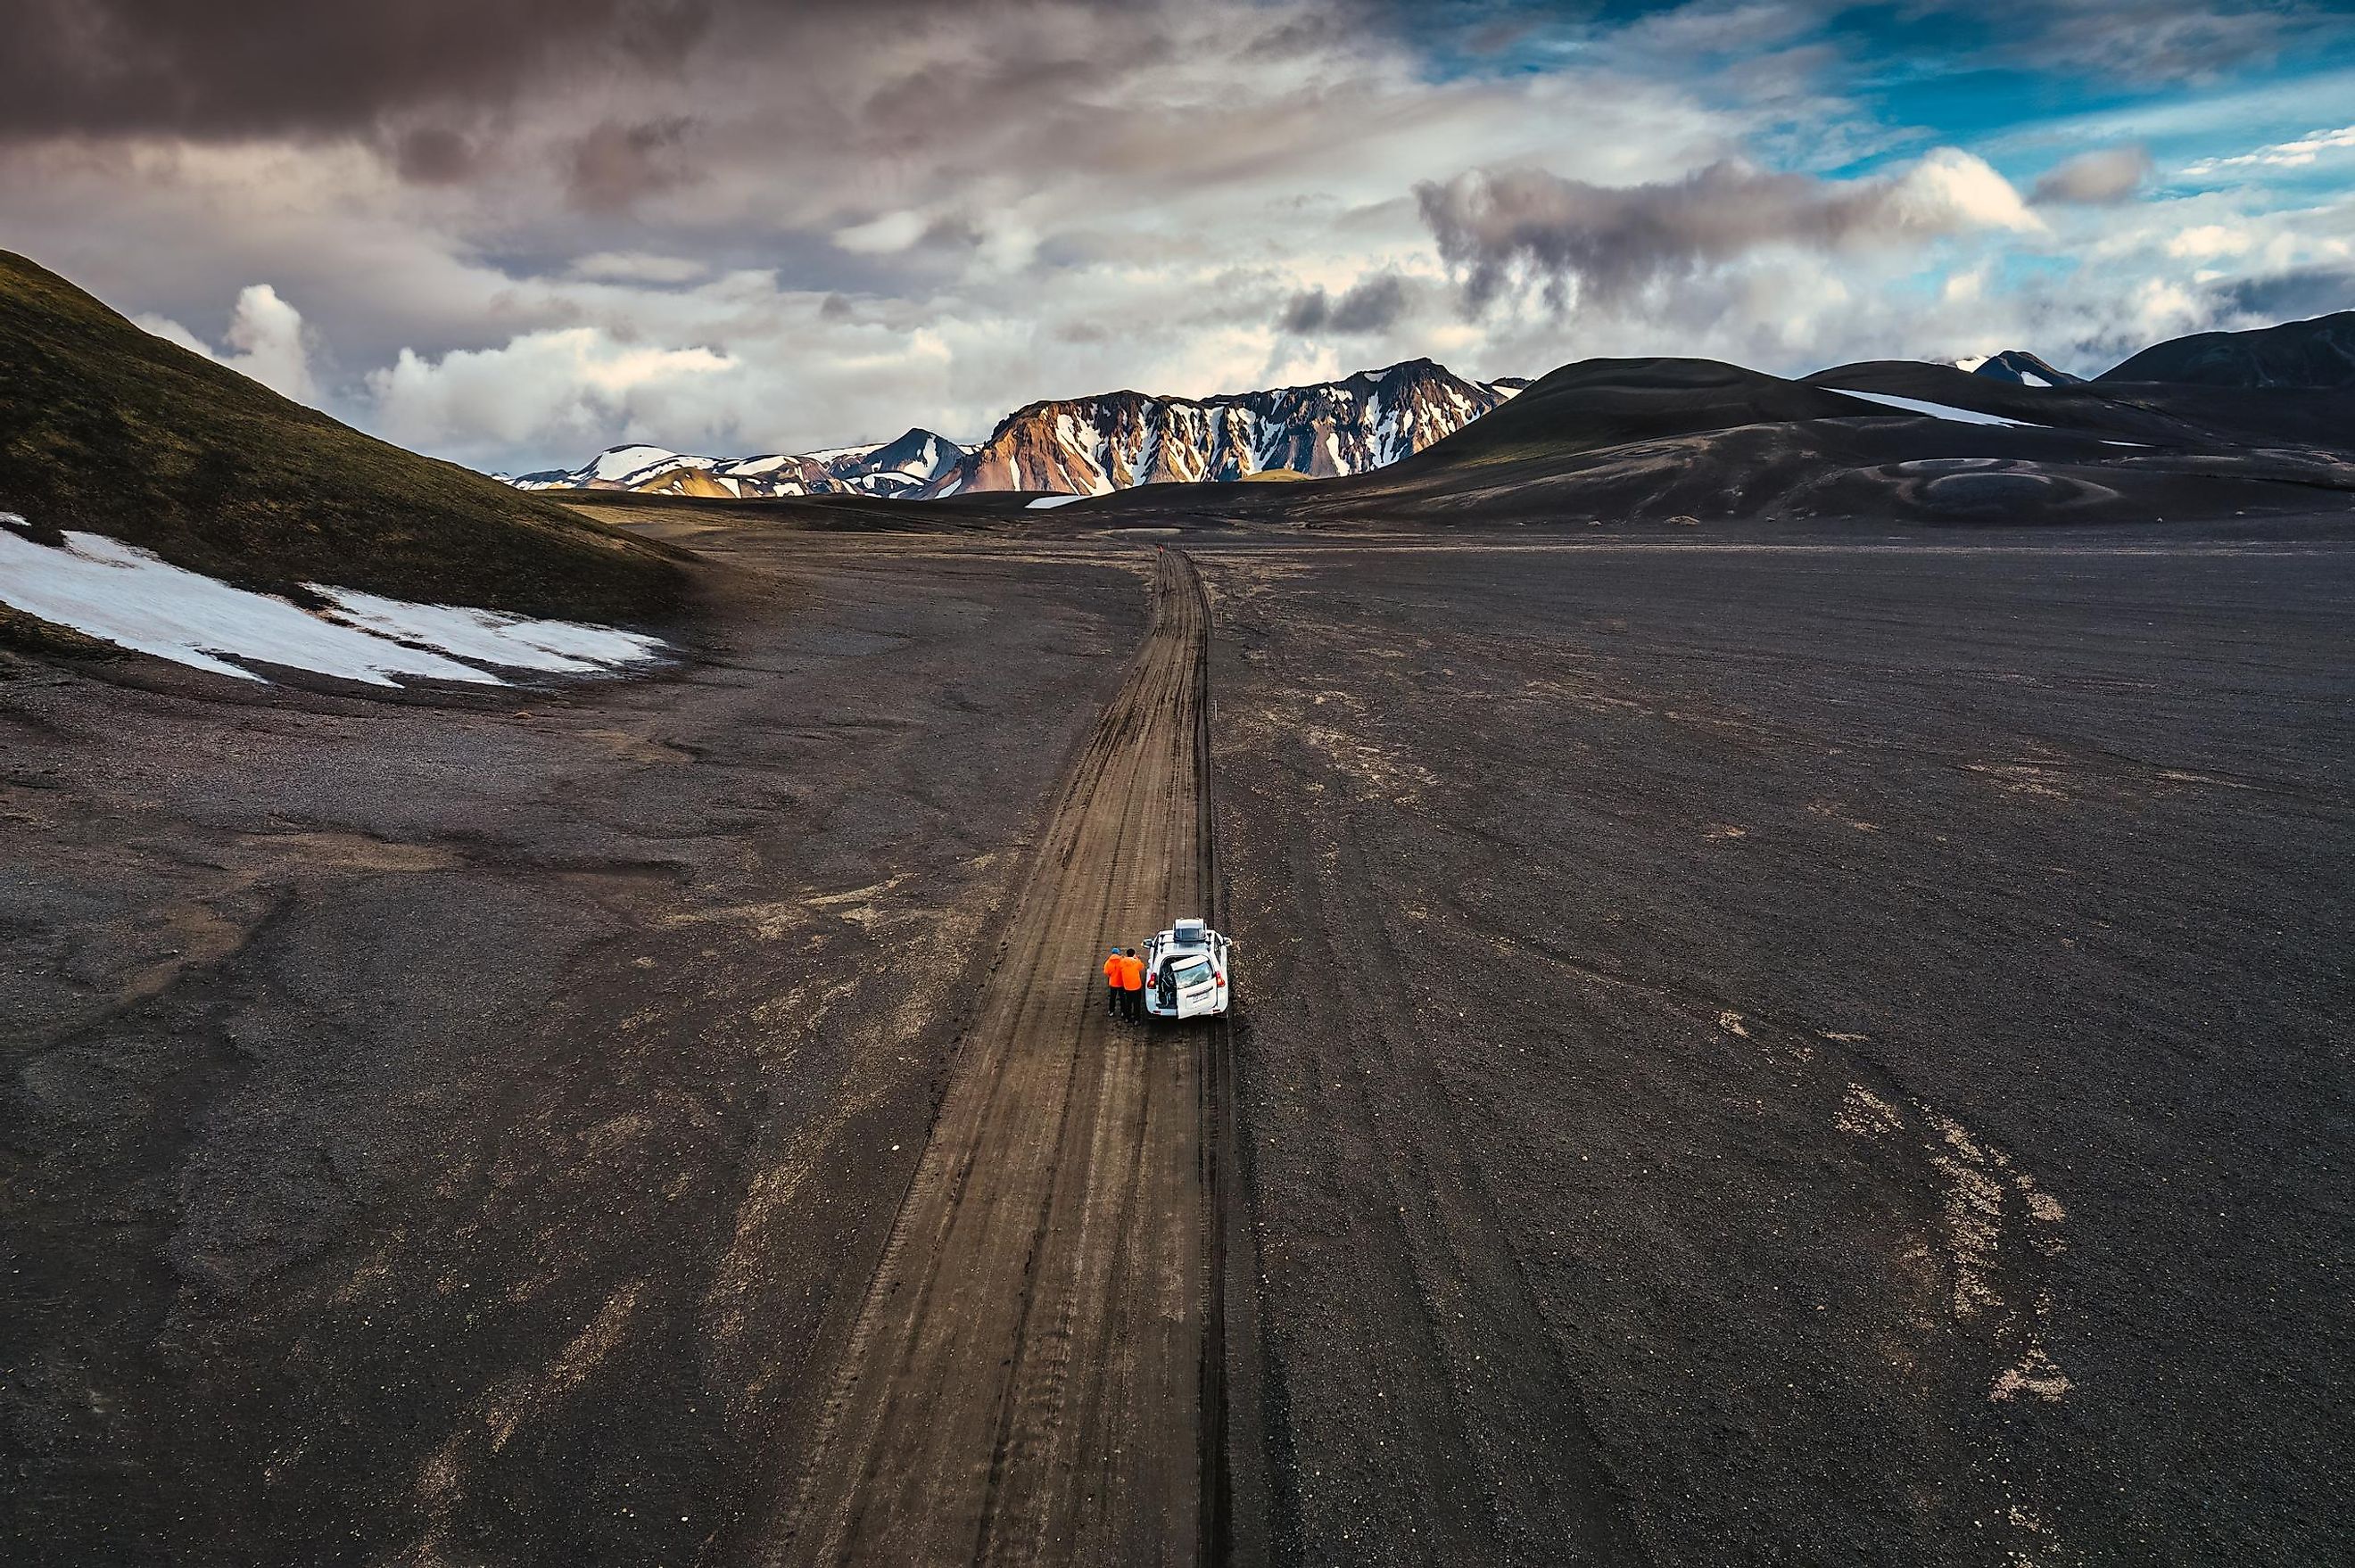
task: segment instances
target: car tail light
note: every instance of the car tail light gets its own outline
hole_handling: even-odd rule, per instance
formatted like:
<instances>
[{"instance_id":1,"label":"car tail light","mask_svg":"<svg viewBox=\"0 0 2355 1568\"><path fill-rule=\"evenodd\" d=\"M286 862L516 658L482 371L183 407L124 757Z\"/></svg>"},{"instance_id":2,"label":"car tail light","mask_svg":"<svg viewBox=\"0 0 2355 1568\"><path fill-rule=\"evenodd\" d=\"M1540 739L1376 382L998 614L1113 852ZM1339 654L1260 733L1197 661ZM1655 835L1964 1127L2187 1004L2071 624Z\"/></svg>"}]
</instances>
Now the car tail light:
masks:
<instances>
[{"instance_id":1,"label":"car tail light","mask_svg":"<svg viewBox=\"0 0 2355 1568\"><path fill-rule=\"evenodd\" d=\"M1214 972L1213 979L1215 984L1224 984L1223 974L1219 972Z\"/></svg>"}]
</instances>

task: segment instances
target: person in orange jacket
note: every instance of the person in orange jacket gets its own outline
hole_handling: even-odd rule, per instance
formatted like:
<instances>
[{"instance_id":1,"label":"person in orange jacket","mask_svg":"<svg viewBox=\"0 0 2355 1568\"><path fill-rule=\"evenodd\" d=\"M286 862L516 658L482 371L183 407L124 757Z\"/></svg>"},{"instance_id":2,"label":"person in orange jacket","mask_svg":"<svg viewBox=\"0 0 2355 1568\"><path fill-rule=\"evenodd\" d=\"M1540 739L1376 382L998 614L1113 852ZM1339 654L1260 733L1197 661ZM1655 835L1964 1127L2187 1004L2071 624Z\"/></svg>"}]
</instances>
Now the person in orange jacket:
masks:
<instances>
[{"instance_id":1,"label":"person in orange jacket","mask_svg":"<svg viewBox=\"0 0 2355 1568\"><path fill-rule=\"evenodd\" d=\"M1123 955L1120 949L1114 947L1103 963L1103 971L1107 986L1106 999L1108 1015L1117 1018L1123 1015Z\"/></svg>"},{"instance_id":2,"label":"person in orange jacket","mask_svg":"<svg viewBox=\"0 0 2355 1568\"><path fill-rule=\"evenodd\" d=\"M1122 984L1124 992L1124 1016L1132 1021L1141 1021L1145 1019L1144 1001L1145 962L1136 956L1135 948L1129 948L1122 959Z\"/></svg>"}]
</instances>

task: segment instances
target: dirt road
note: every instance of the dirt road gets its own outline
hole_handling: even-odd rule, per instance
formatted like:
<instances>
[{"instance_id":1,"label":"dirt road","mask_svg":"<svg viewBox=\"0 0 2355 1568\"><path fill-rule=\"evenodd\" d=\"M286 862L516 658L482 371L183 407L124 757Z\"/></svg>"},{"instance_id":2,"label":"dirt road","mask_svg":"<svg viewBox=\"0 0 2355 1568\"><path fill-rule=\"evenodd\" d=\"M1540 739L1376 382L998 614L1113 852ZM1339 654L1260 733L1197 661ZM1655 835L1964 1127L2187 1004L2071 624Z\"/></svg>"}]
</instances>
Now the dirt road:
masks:
<instances>
[{"instance_id":1,"label":"dirt road","mask_svg":"<svg viewBox=\"0 0 2355 1568\"><path fill-rule=\"evenodd\" d=\"M1212 883L1205 773L1206 603L1190 561L1174 551L1158 558L1153 628L1118 697L1103 714L1049 819L943 1105L852 1336L778 1546L782 1563L1192 1562L1204 1537L1205 1454L1216 1451L1216 1327L1206 1324L1212 1276L1204 1139L1208 1028L1141 1028L1107 1018L1096 966L1111 945L1132 946L1173 916L1209 912Z\"/></svg>"}]
</instances>

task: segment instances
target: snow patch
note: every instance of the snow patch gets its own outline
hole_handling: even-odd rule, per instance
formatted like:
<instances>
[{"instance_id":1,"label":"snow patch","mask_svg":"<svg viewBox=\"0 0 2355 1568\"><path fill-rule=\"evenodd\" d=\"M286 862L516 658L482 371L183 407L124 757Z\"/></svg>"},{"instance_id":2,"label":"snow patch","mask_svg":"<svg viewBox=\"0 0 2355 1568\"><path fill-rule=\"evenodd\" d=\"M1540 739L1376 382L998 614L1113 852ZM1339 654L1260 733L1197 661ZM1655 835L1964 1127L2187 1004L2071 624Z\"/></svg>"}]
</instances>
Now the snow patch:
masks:
<instances>
[{"instance_id":1,"label":"snow patch","mask_svg":"<svg viewBox=\"0 0 2355 1568\"><path fill-rule=\"evenodd\" d=\"M592 624L525 618L466 607L415 603L317 583L304 585L334 603L336 619L375 635L400 642L422 644L462 658L513 668L578 674L601 673L619 666L658 659L663 645L655 638Z\"/></svg>"},{"instance_id":2,"label":"snow patch","mask_svg":"<svg viewBox=\"0 0 2355 1568\"><path fill-rule=\"evenodd\" d=\"M1881 404L1913 414L1966 423L2022 428L2050 428L2027 421L1934 402L1882 393L1833 388L1827 389L1841 395Z\"/></svg>"},{"instance_id":3,"label":"snow patch","mask_svg":"<svg viewBox=\"0 0 2355 1568\"><path fill-rule=\"evenodd\" d=\"M230 660L277 665L387 688L403 677L488 685L506 684L481 665L567 674L603 673L660 656L658 640L593 625L531 620L459 607L419 604L317 584L305 584L336 606L331 614L314 614L283 599L243 590L164 561L152 552L95 534L68 531L63 549L41 544L0 526L0 603L115 645L216 674L259 682L265 677ZM24 524L16 514L0 513L0 524Z\"/></svg>"},{"instance_id":4,"label":"snow patch","mask_svg":"<svg viewBox=\"0 0 2355 1568\"><path fill-rule=\"evenodd\" d=\"M593 460L587 469L588 475L596 479L616 481L656 465L679 459L681 455L666 449L649 445L630 445L607 450Z\"/></svg>"},{"instance_id":5,"label":"snow patch","mask_svg":"<svg viewBox=\"0 0 2355 1568\"><path fill-rule=\"evenodd\" d=\"M1069 505L1090 497L1083 495L1052 495L1038 497L1027 503L1026 509L1050 509Z\"/></svg>"}]
</instances>

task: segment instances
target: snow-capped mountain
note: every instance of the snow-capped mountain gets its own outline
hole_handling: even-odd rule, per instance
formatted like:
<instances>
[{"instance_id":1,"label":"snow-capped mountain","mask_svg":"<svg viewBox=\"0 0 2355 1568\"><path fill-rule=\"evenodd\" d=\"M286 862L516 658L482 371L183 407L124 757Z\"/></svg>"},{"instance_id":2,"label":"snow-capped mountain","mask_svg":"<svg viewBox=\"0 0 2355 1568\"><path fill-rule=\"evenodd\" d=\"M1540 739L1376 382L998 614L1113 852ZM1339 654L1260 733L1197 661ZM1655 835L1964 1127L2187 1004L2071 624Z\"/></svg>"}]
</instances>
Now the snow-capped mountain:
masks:
<instances>
[{"instance_id":1,"label":"snow-capped mountain","mask_svg":"<svg viewBox=\"0 0 2355 1568\"><path fill-rule=\"evenodd\" d=\"M964 453L959 445L930 432L911 429L892 442L831 449L802 454L769 453L723 460L638 443L610 448L579 469L496 476L521 489L600 489L729 498L847 493L901 497L918 493L947 473Z\"/></svg>"},{"instance_id":2,"label":"snow-capped mountain","mask_svg":"<svg viewBox=\"0 0 2355 1568\"><path fill-rule=\"evenodd\" d=\"M2056 368L2033 353L2021 350L2008 350L1974 361L1957 361L1957 367L1974 374L2013 383L2035 387L2051 387L2082 383L2086 379Z\"/></svg>"},{"instance_id":3,"label":"snow-capped mountain","mask_svg":"<svg viewBox=\"0 0 2355 1568\"><path fill-rule=\"evenodd\" d=\"M1328 383L1199 399L1153 396L1129 391L1034 403L1006 418L987 440L965 453L926 494L943 496L993 490L1039 490L1091 496L1156 482L1236 479L1279 469L1317 477L1366 472L1418 452L1491 411L1529 383L1519 379L1481 383L1462 379L1429 359L1416 359Z\"/></svg>"},{"instance_id":4,"label":"snow-capped mountain","mask_svg":"<svg viewBox=\"0 0 2355 1568\"><path fill-rule=\"evenodd\" d=\"M607 489L725 498L854 492L884 496L932 496L998 490L1039 490L1087 496L1160 481L1231 480L1277 470L1320 477L1365 472L1421 451L1497 407L1529 383L1524 379L1469 382L1426 358L1325 383L1200 399L1151 396L1131 390L1032 404L1002 420L987 441L969 451L925 430L912 429L893 442L805 453L719 459L641 444L613 447L579 469L495 476L523 489Z\"/></svg>"}]
</instances>

